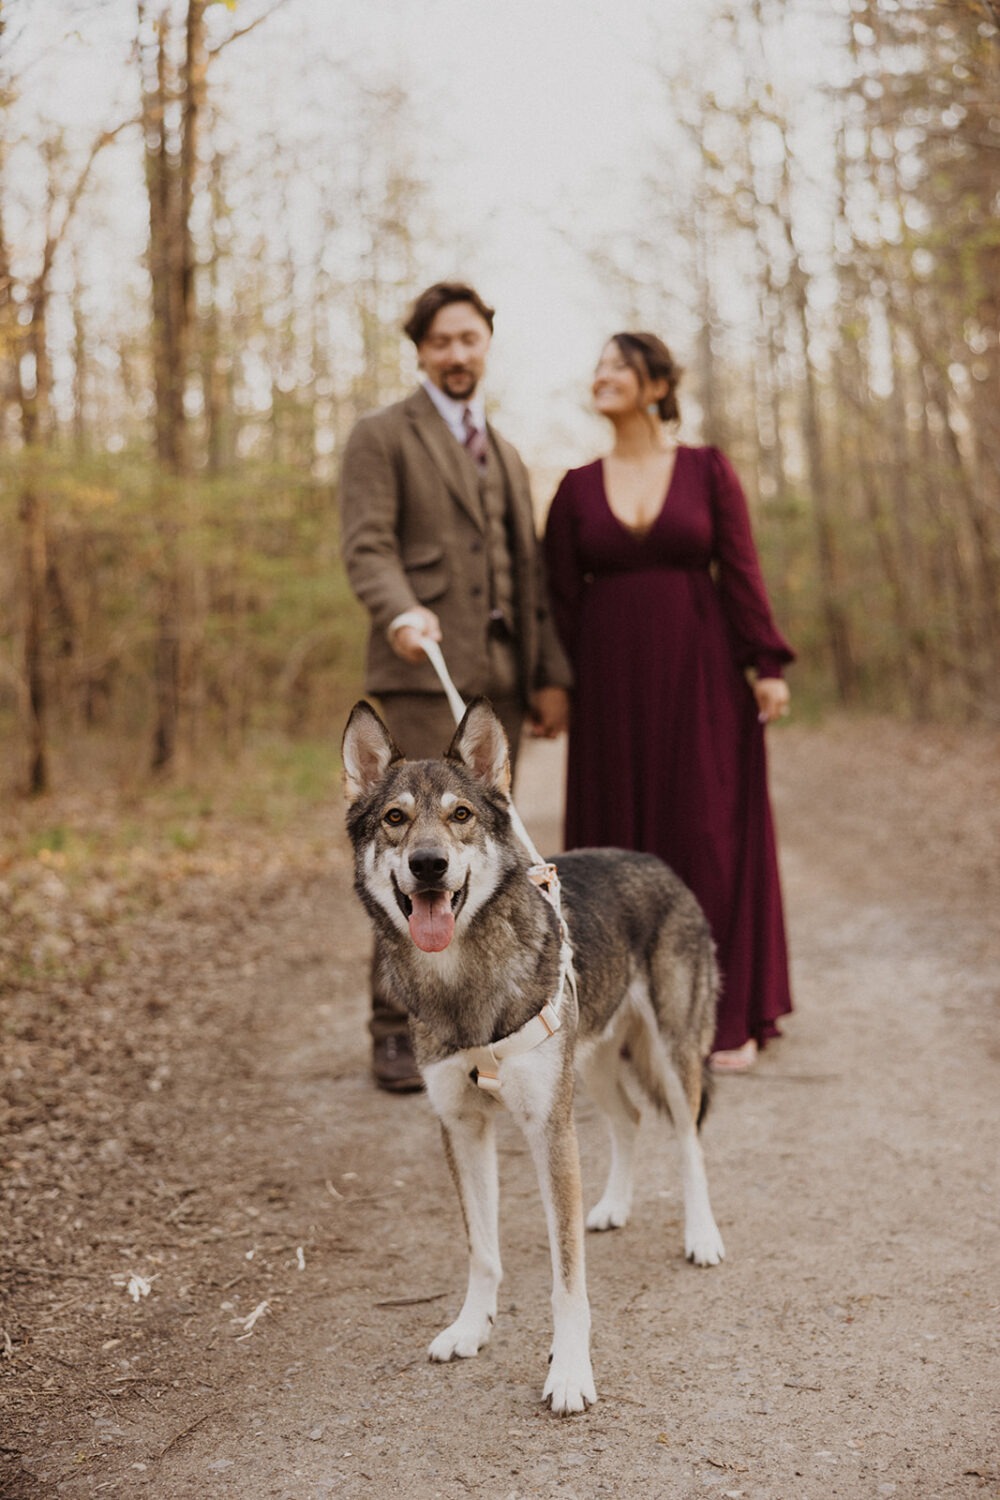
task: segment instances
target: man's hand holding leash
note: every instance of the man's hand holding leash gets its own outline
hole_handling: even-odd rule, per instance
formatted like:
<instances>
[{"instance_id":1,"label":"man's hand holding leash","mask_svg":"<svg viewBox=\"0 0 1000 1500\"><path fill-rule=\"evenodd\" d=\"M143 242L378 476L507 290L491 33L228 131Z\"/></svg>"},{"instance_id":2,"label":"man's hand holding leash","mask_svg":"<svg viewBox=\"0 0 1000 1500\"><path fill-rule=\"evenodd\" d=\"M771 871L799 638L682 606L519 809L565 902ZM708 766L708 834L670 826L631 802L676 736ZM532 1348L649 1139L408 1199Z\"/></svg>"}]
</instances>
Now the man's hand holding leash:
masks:
<instances>
[{"instance_id":1,"label":"man's hand holding leash","mask_svg":"<svg viewBox=\"0 0 1000 1500\"><path fill-rule=\"evenodd\" d=\"M441 627L437 616L427 608L417 605L392 622L388 631L389 642L394 652L401 658L411 664L417 664L423 660L425 655L424 640L428 639L439 644L442 639Z\"/></svg>"},{"instance_id":2,"label":"man's hand holding leash","mask_svg":"<svg viewBox=\"0 0 1000 1500\"><path fill-rule=\"evenodd\" d=\"M433 654L427 651L427 643L440 646L443 638L438 616L424 606L416 605L392 621L388 630L389 643L397 656L411 664L417 664L427 656L434 662ZM569 729L569 695L565 688L548 685L531 693L527 732L534 738L554 739Z\"/></svg>"}]
</instances>

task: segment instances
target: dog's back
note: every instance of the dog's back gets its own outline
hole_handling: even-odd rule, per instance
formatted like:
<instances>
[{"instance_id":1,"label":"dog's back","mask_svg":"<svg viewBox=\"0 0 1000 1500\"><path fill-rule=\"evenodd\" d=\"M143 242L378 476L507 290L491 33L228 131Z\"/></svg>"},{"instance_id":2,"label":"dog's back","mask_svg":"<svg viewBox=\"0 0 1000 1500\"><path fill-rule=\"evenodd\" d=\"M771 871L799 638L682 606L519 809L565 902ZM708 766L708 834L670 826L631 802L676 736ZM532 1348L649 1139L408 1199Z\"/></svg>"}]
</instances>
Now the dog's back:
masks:
<instances>
[{"instance_id":1,"label":"dog's back","mask_svg":"<svg viewBox=\"0 0 1000 1500\"><path fill-rule=\"evenodd\" d=\"M655 856L618 849L603 848L574 851L556 857L581 994L580 1036L598 1033L608 1024L621 996L637 979L646 978L660 1030L673 1039L692 1040L706 1055L714 1032L718 976L711 936L705 916L689 889L664 862Z\"/></svg>"}]
</instances>

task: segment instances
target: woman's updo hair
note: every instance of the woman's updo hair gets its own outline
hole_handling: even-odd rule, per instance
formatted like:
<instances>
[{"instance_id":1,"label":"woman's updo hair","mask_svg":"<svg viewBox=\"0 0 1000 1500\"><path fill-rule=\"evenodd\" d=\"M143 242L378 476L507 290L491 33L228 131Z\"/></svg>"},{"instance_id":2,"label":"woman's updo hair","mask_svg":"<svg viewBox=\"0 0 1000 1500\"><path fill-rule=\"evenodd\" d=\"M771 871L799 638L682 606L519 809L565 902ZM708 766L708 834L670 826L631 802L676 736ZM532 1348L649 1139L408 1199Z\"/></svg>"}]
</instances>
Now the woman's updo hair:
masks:
<instances>
[{"instance_id":1,"label":"woman's updo hair","mask_svg":"<svg viewBox=\"0 0 1000 1500\"><path fill-rule=\"evenodd\" d=\"M624 361L639 377L640 382L666 380L667 392L656 404L659 417L663 422L679 422L680 415L676 392L683 371L674 361L669 349L656 335L646 332L624 332L613 335L611 340L617 347Z\"/></svg>"}]
</instances>

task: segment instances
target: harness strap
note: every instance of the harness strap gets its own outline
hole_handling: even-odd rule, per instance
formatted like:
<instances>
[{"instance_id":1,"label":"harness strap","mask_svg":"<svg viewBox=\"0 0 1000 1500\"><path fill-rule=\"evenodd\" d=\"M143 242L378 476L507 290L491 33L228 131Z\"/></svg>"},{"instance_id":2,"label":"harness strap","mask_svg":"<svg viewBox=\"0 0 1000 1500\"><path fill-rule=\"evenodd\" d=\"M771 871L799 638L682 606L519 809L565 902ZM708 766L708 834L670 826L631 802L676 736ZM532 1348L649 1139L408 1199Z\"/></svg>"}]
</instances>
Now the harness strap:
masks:
<instances>
[{"instance_id":1,"label":"harness strap","mask_svg":"<svg viewBox=\"0 0 1000 1500\"><path fill-rule=\"evenodd\" d=\"M567 981L573 996L574 1003L578 1005L577 986L572 945L561 907L561 888L557 866L553 863L540 860L529 868L528 877L553 908L559 924L560 938L560 972L555 1003L558 1010Z\"/></svg>"},{"instance_id":2,"label":"harness strap","mask_svg":"<svg viewBox=\"0 0 1000 1500\"><path fill-rule=\"evenodd\" d=\"M477 1073L476 1081L479 1088L495 1094L500 1092L499 1064L507 1058L521 1055L532 1050L553 1035L561 1027L561 1021L552 1004L547 1002L543 1009L516 1031L488 1046L465 1050Z\"/></svg>"}]
</instances>

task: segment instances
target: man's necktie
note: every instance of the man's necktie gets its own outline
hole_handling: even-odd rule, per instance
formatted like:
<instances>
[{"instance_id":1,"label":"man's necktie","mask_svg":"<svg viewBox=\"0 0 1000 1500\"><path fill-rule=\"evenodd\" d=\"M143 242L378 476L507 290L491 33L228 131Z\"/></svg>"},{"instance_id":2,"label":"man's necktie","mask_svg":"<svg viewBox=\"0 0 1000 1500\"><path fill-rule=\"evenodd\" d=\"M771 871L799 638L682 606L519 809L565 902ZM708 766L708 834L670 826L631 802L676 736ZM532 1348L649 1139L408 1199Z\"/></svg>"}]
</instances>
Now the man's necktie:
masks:
<instances>
[{"instance_id":1,"label":"man's necktie","mask_svg":"<svg viewBox=\"0 0 1000 1500\"><path fill-rule=\"evenodd\" d=\"M485 430L477 427L470 407L466 407L463 412L464 447L479 469L485 469L487 460L488 448L488 439Z\"/></svg>"}]
</instances>

